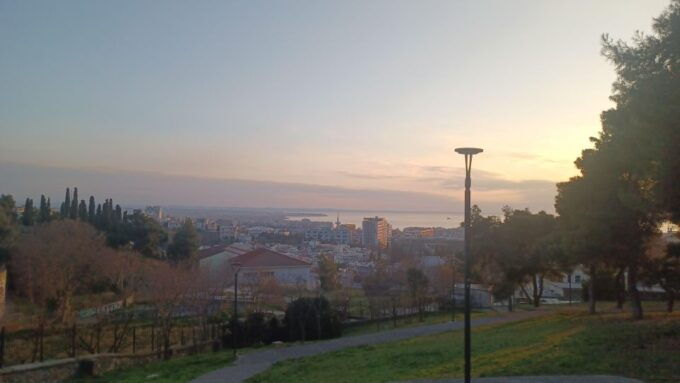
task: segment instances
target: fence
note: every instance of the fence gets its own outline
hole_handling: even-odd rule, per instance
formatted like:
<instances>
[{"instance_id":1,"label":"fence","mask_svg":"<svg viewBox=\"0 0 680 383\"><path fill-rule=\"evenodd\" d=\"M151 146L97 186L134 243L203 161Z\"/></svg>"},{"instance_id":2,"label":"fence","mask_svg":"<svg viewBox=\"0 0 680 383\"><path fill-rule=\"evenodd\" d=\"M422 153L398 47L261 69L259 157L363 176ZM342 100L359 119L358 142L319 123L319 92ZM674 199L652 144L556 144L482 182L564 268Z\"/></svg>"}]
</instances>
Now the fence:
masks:
<instances>
[{"instance_id":1,"label":"fence","mask_svg":"<svg viewBox=\"0 0 680 383\"><path fill-rule=\"evenodd\" d=\"M152 324L141 325L109 324L105 326L99 325L60 327L50 327L40 326L36 328L23 330L10 333L3 326L0 330L0 368L27 363L40 362L45 360L65 358L104 353L131 353L156 352L161 355L165 338L161 334L161 328ZM202 325L178 322L171 327L169 337L169 346L176 346L195 345L220 337L224 337L227 331L227 322L219 322Z\"/></svg>"}]
</instances>

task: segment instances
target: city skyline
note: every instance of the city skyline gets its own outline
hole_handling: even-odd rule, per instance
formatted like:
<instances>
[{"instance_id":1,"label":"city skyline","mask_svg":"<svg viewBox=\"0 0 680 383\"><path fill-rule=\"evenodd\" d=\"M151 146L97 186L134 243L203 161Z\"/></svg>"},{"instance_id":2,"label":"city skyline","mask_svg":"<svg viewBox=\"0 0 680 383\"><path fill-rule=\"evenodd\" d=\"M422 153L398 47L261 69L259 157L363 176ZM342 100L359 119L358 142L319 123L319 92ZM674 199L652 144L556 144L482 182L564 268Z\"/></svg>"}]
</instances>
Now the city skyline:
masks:
<instances>
[{"instance_id":1,"label":"city skyline","mask_svg":"<svg viewBox=\"0 0 680 383\"><path fill-rule=\"evenodd\" d=\"M494 214L502 205L552 211L556 183L577 173L572 162L600 128L599 113L612 105L608 100L615 73L599 52L601 33L628 40L631 30L650 30L650 18L660 13L667 1L548 2L484 2L471 4L387 2L191 4L171 1L161 6L152 3L24 2L0 3L0 47L6 53L0 61L0 82L6 90L0 96L0 128L4 138L0 144L0 176L5 180L2 191L21 197L50 193L60 198L65 187L79 186L87 194L106 195L124 203L248 207L389 209L454 211L462 198L462 161L452 148L469 144L486 148L476 159L473 174L474 201Z\"/></svg>"}]
</instances>

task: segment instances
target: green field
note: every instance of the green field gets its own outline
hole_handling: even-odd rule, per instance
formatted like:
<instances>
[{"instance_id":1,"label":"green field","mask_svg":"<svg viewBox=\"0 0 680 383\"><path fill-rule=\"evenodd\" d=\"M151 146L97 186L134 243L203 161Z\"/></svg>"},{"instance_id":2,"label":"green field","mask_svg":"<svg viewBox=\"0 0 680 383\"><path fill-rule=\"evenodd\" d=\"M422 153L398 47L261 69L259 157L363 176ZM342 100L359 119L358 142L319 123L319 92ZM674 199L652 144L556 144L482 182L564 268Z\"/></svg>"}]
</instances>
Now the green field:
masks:
<instances>
[{"instance_id":1,"label":"green field","mask_svg":"<svg viewBox=\"0 0 680 383\"><path fill-rule=\"evenodd\" d=\"M663 382L680 381L680 314L648 313L648 319L636 322L630 321L627 313L613 313L588 316L580 310L551 313L539 318L518 322L478 328L473 331L473 375L480 376L571 374L610 374L641 378L648 382ZM252 383L281 382L382 382L423 378L461 377L463 369L462 333L458 331L392 343L354 348L307 358L278 363L272 369L249 380Z\"/></svg>"}]
</instances>

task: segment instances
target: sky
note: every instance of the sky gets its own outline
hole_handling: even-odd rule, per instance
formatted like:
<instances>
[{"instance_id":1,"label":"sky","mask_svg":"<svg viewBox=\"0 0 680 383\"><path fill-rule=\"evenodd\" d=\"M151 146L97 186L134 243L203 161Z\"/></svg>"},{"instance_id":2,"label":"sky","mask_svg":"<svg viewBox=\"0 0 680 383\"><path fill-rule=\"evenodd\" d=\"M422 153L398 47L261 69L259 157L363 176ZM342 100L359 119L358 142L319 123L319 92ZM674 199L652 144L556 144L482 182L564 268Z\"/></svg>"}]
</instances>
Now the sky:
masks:
<instances>
[{"instance_id":1,"label":"sky","mask_svg":"<svg viewBox=\"0 0 680 383\"><path fill-rule=\"evenodd\" d=\"M54 1L0 0L0 193L36 198L43 192L60 202L66 186L79 186L81 194L112 198L123 203L199 206L370 209L461 211L464 160L452 150L465 145L485 148L473 161L473 202L494 214L502 205L552 211L556 184L576 174L573 161L599 130L599 114L613 105L608 99L615 76L612 66L600 55L602 33L628 40L636 30L649 32L652 20L668 5L668 0L366 1Z\"/></svg>"}]
</instances>

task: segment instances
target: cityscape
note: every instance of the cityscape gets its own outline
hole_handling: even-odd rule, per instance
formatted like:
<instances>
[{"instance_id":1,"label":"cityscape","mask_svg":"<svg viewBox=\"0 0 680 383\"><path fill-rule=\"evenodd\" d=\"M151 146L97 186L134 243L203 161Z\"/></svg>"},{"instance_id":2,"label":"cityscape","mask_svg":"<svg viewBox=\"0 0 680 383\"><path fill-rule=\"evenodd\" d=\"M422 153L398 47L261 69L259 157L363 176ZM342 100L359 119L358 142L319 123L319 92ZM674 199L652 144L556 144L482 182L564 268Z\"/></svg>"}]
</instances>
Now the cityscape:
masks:
<instances>
[{"instance_id":1,"label":"cityscape","mask_svg":"<svg viewBox=\"0 0 680 383\"><path fill-rule=\"evenodd\" d=\"M566 383L680 383L680 34L680 0L611 0L559 2L485 0L476 2L382 0L360 1L119 1L113 2L0 0L0 187L0 383L52 382L281 383L317 382Z\"/></svg>"}]
</instances>

